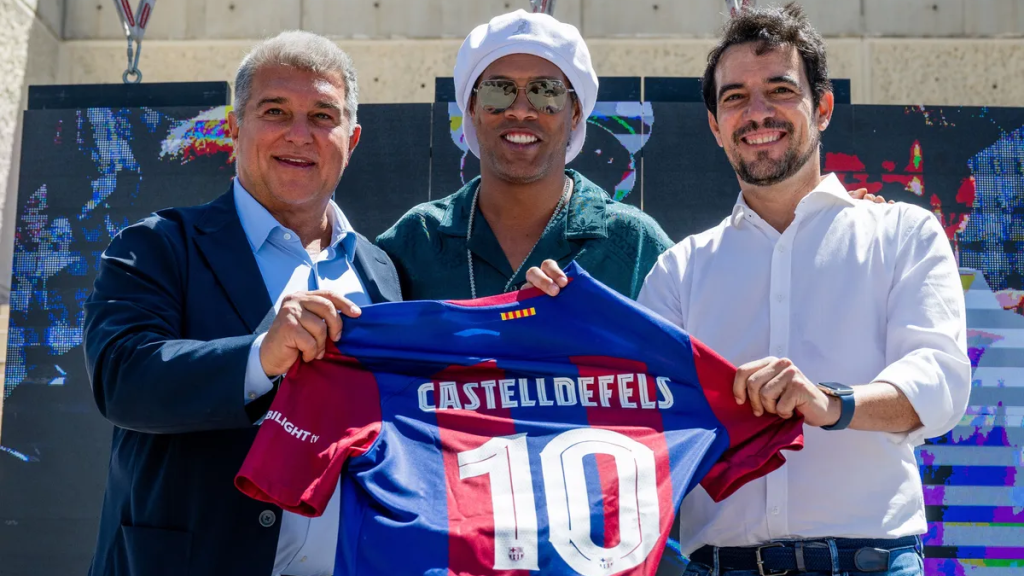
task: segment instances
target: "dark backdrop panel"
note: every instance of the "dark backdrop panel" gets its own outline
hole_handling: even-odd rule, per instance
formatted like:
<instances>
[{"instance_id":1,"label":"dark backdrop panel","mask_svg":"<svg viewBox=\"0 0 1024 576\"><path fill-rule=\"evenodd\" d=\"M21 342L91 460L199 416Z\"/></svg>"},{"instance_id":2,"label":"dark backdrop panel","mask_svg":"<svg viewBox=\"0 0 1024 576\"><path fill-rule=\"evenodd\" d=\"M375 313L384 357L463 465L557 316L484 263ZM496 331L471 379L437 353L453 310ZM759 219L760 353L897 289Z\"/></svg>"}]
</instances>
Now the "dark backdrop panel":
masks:
<instances>
[{"instance_id":1,"label":"dark backdrop panel","mask_svg":"<svg viewBox=\"0 0 1024 576\"><path fill-rule=\"evenodd\" d=\"M686 78L670 77L644 77L644 99L649 102L664 102L699 103L703 102L701 78L692 77ZM832 79L833 91L836 104L850 104L851 90L851 83L849 79Z\"/></svg>"},{"instance_id":2,"label":"dark backdrop panel","mask_svg":"<svg viewBox=\"0 0 1024 576\"><path fill-rule=\"evenodd\" d=\"M154 107L185 106L210 107L230 104L231 92L227 82L198 82L164 83L63 85L29 86L28 110L81 109L95 107Z\"/></svg>"},{"instance_id":3,"label":"dark backdrop panel","mask_svg":"<svg viewBox=\"0 0 1024 576\"><path fill-rule=\"evenodd\" d=\"M701 79L694 77L687 78L669 77L644 77L644 97L647 102L677 102L702 103Z\"/></svg>"},{"instance_id":4,"label":"dark backdrop panel","mask_svg":"<svg viewBox=\"0 0 1024 576\"><path fill-rule=\"evenodd\" d=\"M360 141L338 187L335 198L354 228L371 240L388 228L412 206L429 200L430 174L431 104L368 104L359 106L359 121L363 128Z\"/></svg>"},{"instance_id":5,"label":"dark backdrop panel","mask_svg":"<svg viewBox=\"0 0 1024 576\"><path fill-rule=\"evenodd\" d=\"M655 121L651 139L644 148L644 210L655 217L673 240L678 241L688 235L714 226L731 211L739 190L735 175L723 152L717 145L708 127L707 112L702 103L656 103L652 104Z\"/></svg>"},{"instance_id":6,"label":"dark backdrop panel","mask_svg":"<svg viewBox=\"0 0 1024 576\"><path fill-rule=\"evenodd\" d=\"M433 106L432 117L430 187L429 196L431 200L440 199L455 192L479 174L479 161L462 141L462 116L456 104L452 102L436 102Z\"/></svg>"},{"instance_id":7,"label":"dark backdrop panel","mask_svg":"<svg viewBox=\"0 0 1024 576\"><path fill-rule=\"evenodd\" d=\"M851 83L850 79L832 79L832 85L835 100L835 104L851 104Z\"/></svg>"},{"instance_id":8,"label":"dark backdrop panel","mask_svg":"<svg viewBox=\"0 0 1024 576\"><path fill-rule=\"evenodd\" d=\"M92 554L109 453L111 426L99 416L92 399L81 347L82 304L92 285L99 254L122 227L167 206L201 204L225 191L233 173L229 143L223 133L225 107L214 108L182 107L28 111L24 118L8 346L2 438L5 450L0 455L0 556L4 575L84 574Z\"/></svg>"}]
</instances>

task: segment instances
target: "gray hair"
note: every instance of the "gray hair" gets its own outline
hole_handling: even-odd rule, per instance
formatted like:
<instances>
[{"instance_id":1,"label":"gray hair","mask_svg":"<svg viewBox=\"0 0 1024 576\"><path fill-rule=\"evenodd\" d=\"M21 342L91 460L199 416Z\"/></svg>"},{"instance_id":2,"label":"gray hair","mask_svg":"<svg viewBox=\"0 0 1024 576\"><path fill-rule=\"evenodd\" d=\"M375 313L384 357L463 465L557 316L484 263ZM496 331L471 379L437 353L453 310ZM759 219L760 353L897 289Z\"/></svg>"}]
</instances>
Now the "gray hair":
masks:
<instances>
[{"instance_id":1,"label":"gray hair","mask_svg":"<svg viewBox=\"0 0 1024 576\"><path fill-rule=\"evenodd\" d=\"M357 123L358 93L357 75L351 57L330 40L322 36L304 31L285 31L272 38L261 41L245 56L240 64L235 77L234 108L240 122L251 95L253 79L259 68L268 65L284 65L320 74L336 73L343 77L345 96L345 113L350 123L350 131L354 130Z\"/></svg>"}]
</instances>

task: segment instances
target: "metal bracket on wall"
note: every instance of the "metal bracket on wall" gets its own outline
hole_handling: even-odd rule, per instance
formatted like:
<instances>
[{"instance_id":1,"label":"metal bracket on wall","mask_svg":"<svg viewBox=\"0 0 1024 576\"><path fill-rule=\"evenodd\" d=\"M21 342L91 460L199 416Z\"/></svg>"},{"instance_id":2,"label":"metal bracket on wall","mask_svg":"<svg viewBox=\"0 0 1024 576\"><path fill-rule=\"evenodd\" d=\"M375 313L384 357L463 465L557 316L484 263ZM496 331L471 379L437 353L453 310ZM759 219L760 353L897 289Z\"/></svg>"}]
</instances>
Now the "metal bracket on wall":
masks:
<instances>
[{"instance_id":1,"label":"metal bracket on wall","mask_svg":"<svg viewBox=\"0 0 1024 576\"><path fill-rule=\"evenodd\" d=\"M531 0L530 3L534 13L544 13L549 15L553 15L555 0Z\"/></svg>"},{"instance_id":2,"label":"metal bracket on wall","mask_svg":"<svg viewBox=\"0 0 1024 576\"><path fill-rule=\"evenodd\" d=\"M726 4L730 14L730 16L735 17L739 12L745 8L756 6L756 0L726 0Z\"/></svg>"},{"instance_id":3,"label":"metal bracket on wall","mask_svg":"<svg viewBox=\"0 0 1024 576\"><path fill-rule=\"evenodd\" d=\"M141 51L141 45L148 23L153 11L156 0L140 0L137 9L133 11L128 0L113 0L118 15L124 29L127 40L127 66L122 76L122 80L125 84L142 82L142 74L138 67Z\"/></svg>"}]
</instances>

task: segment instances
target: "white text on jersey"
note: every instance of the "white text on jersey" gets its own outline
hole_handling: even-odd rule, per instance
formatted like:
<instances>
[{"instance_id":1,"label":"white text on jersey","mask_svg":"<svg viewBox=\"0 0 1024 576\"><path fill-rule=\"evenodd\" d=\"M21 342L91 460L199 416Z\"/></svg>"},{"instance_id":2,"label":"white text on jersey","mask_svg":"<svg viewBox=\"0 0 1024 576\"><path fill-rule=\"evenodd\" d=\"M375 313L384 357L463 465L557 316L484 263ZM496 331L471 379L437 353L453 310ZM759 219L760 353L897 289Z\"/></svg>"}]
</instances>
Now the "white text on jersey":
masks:
<instances>
[{"instance_id":1,"label":"white text on jersey","mask_svg":"<svg viewBox=\"0 0 1024 576\"><path fill-rule=\"evenodd\" d=\"M675 401L667 377L655 377L657 391L652 394L648 384L648 376L644 374L620 374L594 377L574 377L502 379L460 383L452 381L428 382L419 386L418 391L419 406L421 411L499 409L540 406L574 406L635 409L669 409Z\"/></svg>"},{"instance_id":2,"label":"white text on jersey","mask_svg":"<svg viewBox=\"0 0 1024 576\"><path fill-rule=\"evenodd\" d=\"M319 439L319 436L311 433L310 431L304 430L295 425L279 412L273 411L268 411L264 420L264 424L272 421L283 427L287 433L300 440L300 441L314 443Z\"/></svg>"}]
</instances>

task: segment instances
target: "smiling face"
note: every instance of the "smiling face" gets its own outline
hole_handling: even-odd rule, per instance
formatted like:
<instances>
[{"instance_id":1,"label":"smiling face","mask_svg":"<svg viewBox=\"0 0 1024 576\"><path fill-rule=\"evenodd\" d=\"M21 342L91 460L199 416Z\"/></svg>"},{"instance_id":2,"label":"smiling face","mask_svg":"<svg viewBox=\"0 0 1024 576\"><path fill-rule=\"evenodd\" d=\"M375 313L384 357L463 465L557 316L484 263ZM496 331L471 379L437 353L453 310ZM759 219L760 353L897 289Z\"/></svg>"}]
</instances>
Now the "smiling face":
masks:
<instances>
[{"instance_id":1,"label":"smiling face","mask_svg":"<svg viewBox=\"0 0 1024 576\"><path fill-rule=\"evenodd\" d=\"M325 75L281 65L269 65L261 68L254 74L250 98L244 111L244 118L241 123L233 111L229 116L229 129L234 143L238 178L243 187L273 213L279 210L292 210L306 206L321 208L333 194L361 132L357 125L353 132L344 111L345 95L344 83L340 74Z\"/></svg>"},{"instance_id":2,"label":"smiling face","mask_svg":"<svg viewBox=\"0 0 1024 576\"><path fill-rule=\"evenodd\" d=\"M718 143L724 150L741 181L757 186L770 186L786 180L803 171L821 172L818 154L821 131L826 128L833 110L832 93L824 93L818 106L814 105L812 92L799 52L791 45L784 45L757 55L755 43L733 45L723 53L715 71L715 84L717 88L717 115L709 114L709 123Z\"/></svg>"},{"instance_id":3,"label":"smiling face","mask_svg":"<svg viewBox=\"0 0 1024 576\"><path fill-rule=\"evenodd\" d=\"M471 120L475 129L480 149L481 171L511 183L523 184L538 181L555 170L562 171L571 131L580 120L580 110L575 98L570 98L571 105L567 105L557 114L547 114L536 111L526 97L525 91L520 91L513 105L499 113L491 113L484 110L474 97L470 108ZM571 89L567 78L555 64L540 57L524 54L514 54L498 59L485 69L478 80L509 79L524 88L531 80L558 79Z\"/></svg>"}]
</instances>

